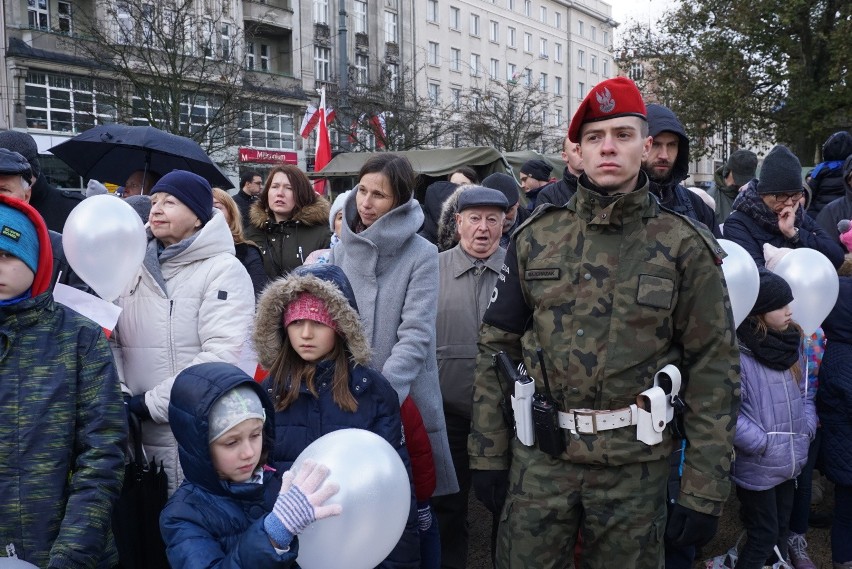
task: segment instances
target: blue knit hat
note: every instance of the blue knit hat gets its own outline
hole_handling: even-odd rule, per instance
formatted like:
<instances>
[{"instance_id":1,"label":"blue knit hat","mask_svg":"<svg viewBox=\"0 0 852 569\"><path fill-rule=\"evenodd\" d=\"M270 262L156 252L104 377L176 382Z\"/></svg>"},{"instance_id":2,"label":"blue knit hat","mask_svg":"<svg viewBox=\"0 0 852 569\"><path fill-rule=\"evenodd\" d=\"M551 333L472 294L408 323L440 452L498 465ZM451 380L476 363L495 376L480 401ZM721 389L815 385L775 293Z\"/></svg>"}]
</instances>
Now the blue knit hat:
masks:
<instances>
[{"instance_id":1,"label":"blue knit hat","mask_svg":"<svg viewBox=\"0 0 852 569\"><path fill-rule=\"evenodd\" d=\"M0 249L13 255L22 261L34 273L38 272L39 242L35 226L23 212L5 204L0 204Z\"/></svg>"},{"instance_id":2,"label":"blue knit hat","mask_svg":"<svg viewBox=\"0 0 852 569\"><path fill-rule=\"evenodd\" d=\"M212 217L213 202L212 189L208 181L195 173L183 170L173 170L158 181L151 190L150 195L160 192L166 192L177 198L192 211L198 217L202 224L206 224Z\"/></svg>"}]
</instances>

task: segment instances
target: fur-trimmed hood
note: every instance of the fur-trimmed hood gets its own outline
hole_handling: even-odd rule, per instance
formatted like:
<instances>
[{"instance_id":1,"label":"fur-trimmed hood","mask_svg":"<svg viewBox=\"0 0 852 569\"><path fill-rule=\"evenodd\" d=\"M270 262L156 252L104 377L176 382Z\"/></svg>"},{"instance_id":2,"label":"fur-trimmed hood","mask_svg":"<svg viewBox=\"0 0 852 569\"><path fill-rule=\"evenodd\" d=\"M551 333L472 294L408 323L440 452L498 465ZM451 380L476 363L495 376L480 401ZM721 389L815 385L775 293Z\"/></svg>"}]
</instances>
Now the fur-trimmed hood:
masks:
<instances>
[{"instance_id":1,"label":"fur-trimmed hood","mask_svg":"<svg viewBox=\"0 0 852 569\"><path fill-rule=\"evenodd\" d=\"M289 224L299 224L310 226L327 225L329 221L330 204L324 197L317 196L314 202L300 209L292 219L280 223ZM274 217L260 200L256 200L250 207L249 214L251 225L260 230L265 230L268 222L275 225Z\"/></svg>"},{"instance_id":2,"label":"fur-trimmed hood","mask_svg":"<svg viewBox=\"0 0 852 569\"><path fill-rule=\"evenodd\" d=\"M458 188L443 202L437 228L437 245L439 253L451 249L458 244L457 225L455 217L459 196L466 187L466 185Z\"/></svg>"},{"instance_id":3,"label":"fur-trimmed hood","mask_svg":"<svg viewBox=\"0 0 852 569\"><path fill-rule=\"evenodd\" d=\"M268 285L258 301L253 339L259 363L268 370L282 349L285 330L283 324L283 314L288 304L302 292L308 292L323 300L331 316L337 324L341 334L345 338L348 350L354 363L364 366L369 364L371 357L369 342L364 334L351 284L341 269L333 264L300 266L287 276L279 279Z\"/></svg>"}]
</instances>

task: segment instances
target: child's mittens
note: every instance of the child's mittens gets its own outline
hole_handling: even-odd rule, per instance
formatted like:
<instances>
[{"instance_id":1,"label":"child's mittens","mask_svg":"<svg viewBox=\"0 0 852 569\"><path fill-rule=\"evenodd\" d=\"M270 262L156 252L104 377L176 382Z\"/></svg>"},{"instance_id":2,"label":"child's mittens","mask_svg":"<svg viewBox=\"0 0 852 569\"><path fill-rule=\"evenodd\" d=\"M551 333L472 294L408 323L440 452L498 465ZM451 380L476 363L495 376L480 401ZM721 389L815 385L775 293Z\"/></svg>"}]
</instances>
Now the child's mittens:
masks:
<instances>
[{"instance_id":1,"label":"child's mittens","mask_svg":"<svg viewBox=\"0 0 852 569\"><path fill-rule=\"evenodd\" d=\"M343 507L339 504L324 505L324 503L340 489L337 484L323 484L329 473L329 468L306 459L295 476L292 471L287 471L283 476L281 489L274 505L272 513L265 518L264 524L267 534L281 548L288 546L294 536L299 534L314 521L341 514Z\"/></svg>"},{"instance_id":2,"label":"child's mittens","mask_svg":"<svg viewBox=\"0 0 852 569\"><path fill-rule=\"evenodd\" d=\"M419 529L422 533L426 531L432 526L432 513L429 502L418 502L417 506L417 510Z\"/></svg>"}]
</instances>

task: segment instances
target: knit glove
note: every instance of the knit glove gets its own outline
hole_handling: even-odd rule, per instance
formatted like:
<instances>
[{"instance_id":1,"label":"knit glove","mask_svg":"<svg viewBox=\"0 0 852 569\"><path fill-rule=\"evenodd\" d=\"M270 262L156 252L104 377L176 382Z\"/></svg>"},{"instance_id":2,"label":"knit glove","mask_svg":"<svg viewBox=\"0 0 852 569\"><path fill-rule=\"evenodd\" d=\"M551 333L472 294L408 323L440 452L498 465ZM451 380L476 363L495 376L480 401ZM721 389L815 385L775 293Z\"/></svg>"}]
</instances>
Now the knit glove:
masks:
<instances>
[{"instance_id":1,"label":"knit glove","mask_svg":"<svg viewBox=\"0 0 852 569\"><path fill-rule=\"evenodd\" d=\"M420 532L425 532L432 526L433 517L429 502L417 502L417 511L419 528Z\"/></svg>"},{"instance_id":2,"label":"knit glove","mask_svg":"<svg viewBox=\"0 0 852 569\"><path fill-rule=\"evenodd\" d=\"M476 496L493 515L499 515L503 507L508 489L509 470L471 470L471 482Z\"/></svg>"},{"instance_id":3,"label":"knit glove","mask_svg":"<svg viewBox=\"0 0 852 569\"><path fill-rule=\"evenodd\" d=\"M718 517L693 510L676 503L667 522L666 537L673 546L680 547L690 546L701 547L710 542L716 533L718 525Z\"/></svg>"},{"instance_id":4,"label":"knit glove","mask_svg":"<svg viewBox=\"0 0 852 569\"><path fill-rule=\"evenodd\" d=\"M329 473L329 468L307 459L294 476L292 469L284 474L280 491L271 513L264 521L264 526L268 535L279 548L286 548L292 540L293 536L297 535L316 520L338 515L342 512L342 506L338 504L323 505L329 498L338 492L339 486L335 484L323 484Z\"/></svg>"},{"instance_id":5,"label":"knit glove","mask_svg":"<svg viewBox=\"0 0 852 569\"><path fill-rule=\"evenodd\" d=\"M94 179L90 179L87 185L85 196L90 197L97 195L107 194L108 190L103 184L98 181Z\"/></svg>"}]
</instances>

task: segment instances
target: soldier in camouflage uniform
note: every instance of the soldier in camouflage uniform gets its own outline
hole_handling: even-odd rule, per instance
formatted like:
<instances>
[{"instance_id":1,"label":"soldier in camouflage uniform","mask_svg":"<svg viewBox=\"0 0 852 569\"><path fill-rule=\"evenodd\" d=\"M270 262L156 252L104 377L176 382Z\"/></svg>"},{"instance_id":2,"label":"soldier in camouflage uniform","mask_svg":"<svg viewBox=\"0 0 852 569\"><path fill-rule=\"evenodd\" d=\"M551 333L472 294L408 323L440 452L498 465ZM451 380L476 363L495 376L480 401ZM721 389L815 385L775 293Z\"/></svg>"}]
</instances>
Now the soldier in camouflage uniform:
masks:
<instances>
[{"instance_id":1,"label":"soldier in camouflage uniform","mask_svg":"<svg viewBox=\"0 0 852 569\"><path fill-rule=\"evenodd\" d=\"M478 496L495 495L508 476L508 495L502 512L497 555L498 568L560 568L570 566L578 529L583 537L582 567L660 568L663 563L663 536L666 531L666 485L669 455L673 446L668 426L661 444L651 445L638 441L636 427L608 427L609 411L625 412L641 392L652 386L654 374L669 363L677 366L683 375L684 427L688 440L680 494L667 528L674 543L701 545L711 540L728 493L733 433L739 399L739 361L731 309L720 266L723 252L711 235L680 215L663 211L649 193L647 177L639 168L650 146L643 102L632 80L617 78L601 82L582 103L569 128L570 140L580 143L585 169L575 196L563 207L542 207L515 233L481 330L469 448L474 487ZM501 350L523 362L541 393L542 374L535 349L541 348L557 408L577 424L560 430L568 448L556 458L519 442L499 409L504 395L492 369L492 356ZM601 414L574 412L592 409Z\"/></svg>"}]
</instances>

